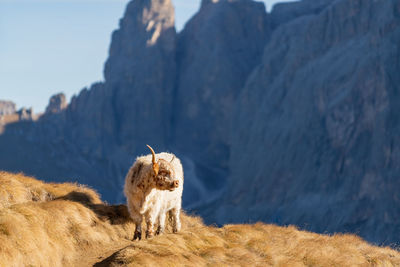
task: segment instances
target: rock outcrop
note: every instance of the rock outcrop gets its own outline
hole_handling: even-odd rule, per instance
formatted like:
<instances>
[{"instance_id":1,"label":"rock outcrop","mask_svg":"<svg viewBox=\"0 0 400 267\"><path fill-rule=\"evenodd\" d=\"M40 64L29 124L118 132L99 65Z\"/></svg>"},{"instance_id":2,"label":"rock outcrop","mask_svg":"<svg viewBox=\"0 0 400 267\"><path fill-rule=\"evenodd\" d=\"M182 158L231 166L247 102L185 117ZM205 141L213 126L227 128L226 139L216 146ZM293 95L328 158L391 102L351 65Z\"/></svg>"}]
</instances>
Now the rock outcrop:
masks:
<instances>
[{"instance_id":1,"label":"rock outcrop","mask_svg":"<svg viewBox=\"0 0 400 267\"><path fill-rule=\"evenodd\" d=\"M55 114L59 113L67 107L68 105L65 95L63 93L59 93L54 95L50 98L48 106L46 108L45 114Z\"/></svg>"},{"instance_id":2,"label":"rock outcrop","mask_svg":"<svg viewBox=\"0 0 400 267\"><path fill-rule=\"evenodd\" d=\"M34 116L33 109L31 108L26 108L24 107L22 108L16 112L18 114L20 122L21 121L32 121Z\"/></svg>"},{"instance_id":3,"label":"rock outcrop","mask_svg":"<svg viewBox=\"0 0 400 267\"><path fill-rule=\"evenodd\" d=\"M14 102L8 101L4 101L0 100L0 116L3 115L10 115L15 113L16 111L16 106Z\"/></svg>"}]
</instances>

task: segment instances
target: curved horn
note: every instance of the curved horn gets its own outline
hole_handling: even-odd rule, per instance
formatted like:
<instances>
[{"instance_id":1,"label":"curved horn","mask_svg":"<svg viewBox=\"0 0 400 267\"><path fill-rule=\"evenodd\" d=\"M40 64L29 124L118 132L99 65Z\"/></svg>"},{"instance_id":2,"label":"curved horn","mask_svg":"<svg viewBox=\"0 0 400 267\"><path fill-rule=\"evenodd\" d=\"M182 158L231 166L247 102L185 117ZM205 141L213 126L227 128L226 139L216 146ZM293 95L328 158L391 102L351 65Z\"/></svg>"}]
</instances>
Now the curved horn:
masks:
<instances>
[{"instance_id":1,"label":"curved horn","mask_svg":"<svg viewBox=\"0 0 400 267\"><path fill-rule=\"evenodd\" d=\"M155 153L151 146L147 145L147 146L151 151L152 155L152 159L153 169L156 176L158 175L159 170L159 166L156 162L155 155Z\"/></svg>"},{"instance_id":2,"label":"curved horn","mask_svg":"<svg viewBox=\"0 0 400 267\"><path fill-rule=\"evenodd\" d=\"M155 157L155 153L151 146L147 145L147 146L150 150L152 154L152 163L155 164L156 162Z\"/></svg>"}]
</instances>

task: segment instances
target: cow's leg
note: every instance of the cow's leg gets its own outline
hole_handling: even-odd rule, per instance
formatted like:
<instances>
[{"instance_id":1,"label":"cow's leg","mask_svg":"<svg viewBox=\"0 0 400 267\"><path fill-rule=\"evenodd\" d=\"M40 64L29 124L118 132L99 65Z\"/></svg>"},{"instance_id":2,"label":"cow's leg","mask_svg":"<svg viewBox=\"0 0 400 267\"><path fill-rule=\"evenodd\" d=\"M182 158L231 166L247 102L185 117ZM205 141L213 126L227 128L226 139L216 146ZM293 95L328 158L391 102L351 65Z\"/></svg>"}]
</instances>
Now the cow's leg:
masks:
<instances>
[{"instance_id":1,"label":"cow's leg","mask_svg":"<svg viewBox=\"0 0 400 267\"><path fill-rule=\"evenodd\" d=\"M141 240L142 236L142 226L143 216L139 214L135 216L131 216L135 224L135 230L133 240Z\"/></svg>"},{"instance_id":2,"label":"cow's leg","mask_svg":"<svg viewBox=\"0 0 400 267\"><path fill-rule=\"evenodd\" d=\"M133 240L141 240L142 236L141 221L140 223L136 223L136 226Z\"/></svg>"},{"instance_id":3,"label":"cow's leg","mask_svg":"<svg viewBox=\"0 0 400 267\"><path fill-rule=\"evenodd\" d=\"M173 232L176 233L179 231L180 231L181 227L180 216L180 212L181 208L179 207L177 207L171 210L173 223Z\"/></svg>"},{"instance_id":4,"label":"cow's leg","mask_svg":"<svg viewBox=\"0 0 400 267\"><path fill-rule=\"evenodd\" d=\"M164 232L165 228L165 222L166 216L166 212L162 211L161 211L158 217L158 228L156 232L156 235L162 234Z\"/></svg>"},{"instance_id":5,"label":"cow's leg","mask_svg":"<svg viewBox=\"0 0 400 267\"><path fill-rule=\"evenodd\" d=\"M150 210L146 215L146 222L147 226L146 233L146 238L152 238L154 235L154 230L155 222L158 216L158 209L152 209L154 210Z\"/></svg>"},{"instance_id":6,"label":"cow's leg","mask_svg":"<svg viewBox=\"0 0 400 267\"><path fill-rule=\"evenodd\" d=\"M134 209L132 205L128 201L128 210L130 214L130 216L135 224L135 230L133 238L133 240L141 240L142 236L142 227L143 216Z\"/></svg>"}]
</instances>

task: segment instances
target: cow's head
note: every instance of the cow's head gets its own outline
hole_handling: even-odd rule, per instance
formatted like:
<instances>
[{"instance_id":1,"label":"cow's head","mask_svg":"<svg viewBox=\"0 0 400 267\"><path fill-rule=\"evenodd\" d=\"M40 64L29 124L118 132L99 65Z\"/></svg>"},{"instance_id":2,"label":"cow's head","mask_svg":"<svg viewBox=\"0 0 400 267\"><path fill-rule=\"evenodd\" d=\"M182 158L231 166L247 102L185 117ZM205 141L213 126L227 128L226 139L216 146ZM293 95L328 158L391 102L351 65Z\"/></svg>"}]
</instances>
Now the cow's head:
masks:
<instances>
[{"instance_id":1,"label":"cow's head","mask_svg":"<svg viewBox=\"0 0 400 267\"><path fill-rule=\"evenodd\" d=\"M172 191L179 187L179 181L175 176L175 172L172 163L173 159L169 162L163 159L158 159L160 160L156 161L155 153L153 149L148 145L147 145L150 150L151 150L152 154L152 165L153 173L155 180L156 188L160 190L167 190Z\"/></svg>"}]
</instances>

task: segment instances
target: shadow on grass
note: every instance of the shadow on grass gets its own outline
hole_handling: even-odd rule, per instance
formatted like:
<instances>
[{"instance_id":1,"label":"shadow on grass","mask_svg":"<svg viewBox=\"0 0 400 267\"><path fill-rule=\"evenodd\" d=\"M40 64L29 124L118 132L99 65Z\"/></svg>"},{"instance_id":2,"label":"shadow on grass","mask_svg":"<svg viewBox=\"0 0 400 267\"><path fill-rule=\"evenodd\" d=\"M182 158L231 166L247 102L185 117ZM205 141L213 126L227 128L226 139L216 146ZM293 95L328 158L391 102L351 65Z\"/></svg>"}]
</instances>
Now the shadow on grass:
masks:
<instances>
[{"instance_id":1,"label":"shadow on grass","mask_svg":"<svg viewBox=\"0 0 400 267\"><path fill-rule=\"evenodd\" d=\"M72 191L66 195L61 197L56 198L55 200L66 200L70 201L77 202L92 210L97 216L100 220L104 221L108 221L114 225L127 223L131 221L129 213L126 205L111 205L94 203L93 197L86 193L82 192Z\"/></svg>"},{"instance_id":2,"label":"shadow on grass","mask_svg":"<svg viewBox=\"0 0 400 267\"><path fill-rule=\"evenodd\" d=\"M111 266L111 264L117 264L121 266L125 266L129 264L129 262L127 262L121 259L118 259L119 252L129 247L135 247L132 245L128 246L127 246L115 252L110 256L101 261L98 262L93 265L93 267L104 267Z\"/></svg>"}]
</instances>

